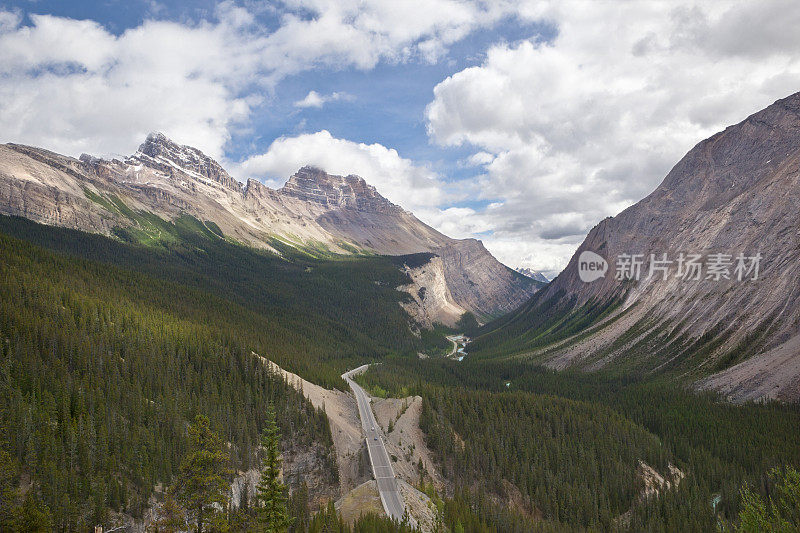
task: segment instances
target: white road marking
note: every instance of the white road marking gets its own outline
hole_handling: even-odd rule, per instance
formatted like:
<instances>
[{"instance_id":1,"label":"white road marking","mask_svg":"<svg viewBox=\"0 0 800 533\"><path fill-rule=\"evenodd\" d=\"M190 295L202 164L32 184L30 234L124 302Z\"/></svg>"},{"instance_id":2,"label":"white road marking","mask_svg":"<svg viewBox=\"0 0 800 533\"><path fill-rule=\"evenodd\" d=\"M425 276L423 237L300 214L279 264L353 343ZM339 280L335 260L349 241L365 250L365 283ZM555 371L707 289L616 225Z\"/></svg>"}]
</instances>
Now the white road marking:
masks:
<instances>
[{"instance_id":1,"label":"white road marking","mask_svg":"<svg viewBox=\"0 0 800 533\"><path fill-rule=\"evenodd\" d=\"M391 461L385 446L384 438L370 407L370 400L365 391L352 380L352 376L366 370L369 365L364 365L341 375L351 388L356 398L373 474L377 484L382 504L388 516L395 520L402 521L405 514L405 506L400 494L395 474L391 465ZM417 524L409 516L409 521L413 527Z\"/></svg>"}]
</instances>

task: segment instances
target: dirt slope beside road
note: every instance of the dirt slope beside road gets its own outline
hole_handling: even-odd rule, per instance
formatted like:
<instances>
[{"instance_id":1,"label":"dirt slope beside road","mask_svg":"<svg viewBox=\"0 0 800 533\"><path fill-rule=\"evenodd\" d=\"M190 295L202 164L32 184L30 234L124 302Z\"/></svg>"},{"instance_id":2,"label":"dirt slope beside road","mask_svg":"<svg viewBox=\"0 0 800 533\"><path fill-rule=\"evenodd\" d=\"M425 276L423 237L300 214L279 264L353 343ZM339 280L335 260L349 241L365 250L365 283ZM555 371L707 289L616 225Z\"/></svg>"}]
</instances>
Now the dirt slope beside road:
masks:
<instances>
[{"instance_id":1,"label":"dirt slope beside road","mask_svg":"<svg viewBox=\"0 0 800 533\"><path fill-rule=\"evenodd\" d=\"M329 420L339 469L341 497L335 504L345 520L351 523L362 514L373 512L383 513L375 482L363 457L366 453L356 401L352 395L336 390L329 390L301 378L263 357L258 356L270 369L303 394L315 407L324 409ZM433 531L434 513L431 503L427 496L414 488L420 478L420 470L418 466L422 461L426 482L433 484L440 493L447 490L446 482L436 467L419 426L422 403L422 397L415 396L402 399L386 399L372 398L372 407L379 425L387 429L391 419L393 431L386 434L386 448L389 453L398 459L391 464L397 476L400 490L410 515L424 532Z\"/></svg>"},{"instance_id":2,"label":"dirt slope beside road","mask_svg":"<svg viewBox=\"0 0 800 533\"><path fill-rule=\"evenodd\" d=\"M336 390L329 390L305 380L299 376L283 369L276 364L263 357L259 356L269 367L271 371L281 376L297 390L302 392L305 396L315 407L324 409L329 420L336 454L340 480L341 494L345 494L370 478L369 471L362 471L360 457L363 452L363 440L360 421L355 400L350 394Z\"/></svg>"},{"instance_id":3,"label":"dirt slope beside road","mask_svg":"<svg viewBox=\"0 0 800 533\"><path fill-rule=\"evenodd\" d=\"M437 491L441 492L446 489L446 482L436 467L433 459L433 455L426 445L424 435L419 426L419 422L422 406L422 399L419 395L400 399L393 398L383 399L373 399L373 410L378 422L384 430L387 439L386 444L387 450L392 457L393 465L396 475L411 485L415 485L420 481L420 476L422 472L427 482L432 482ZM423 471L418 468L422 462ZM391 423L392 431L388 431Z\"/></svg>"}]
</instances>

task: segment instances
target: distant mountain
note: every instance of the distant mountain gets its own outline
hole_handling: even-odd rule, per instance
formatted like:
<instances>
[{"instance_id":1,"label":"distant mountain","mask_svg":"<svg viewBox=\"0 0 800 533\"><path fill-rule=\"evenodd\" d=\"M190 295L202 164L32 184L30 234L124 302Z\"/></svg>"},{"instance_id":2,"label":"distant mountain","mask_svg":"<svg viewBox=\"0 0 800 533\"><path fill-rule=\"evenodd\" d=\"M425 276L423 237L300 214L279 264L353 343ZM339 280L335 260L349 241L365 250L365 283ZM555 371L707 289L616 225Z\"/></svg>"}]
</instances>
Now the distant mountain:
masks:
<instances>
[{"instance_id":1,"label":"distant mountain","mask_svg":"<svg viewBox=\"0 0 800 533\"><path fill-rule=\"evenodd\" d=\"M514 270L530 278L543 283L549 283L550 280L542 273L538 271L525 267L518 267Z\"/></svg>"},{"instance_id":2,"label":"distant mountain","mask_svg":"<svg viewBox=\"0 0 800 533\"><path fill-rule=\"evenodd\" d=\"M490 354L524 353L554 368L615 369L625 373L670 372L695 380L699 387L720 390L735 400L769 397L792 401L800 400L800 230L800 92L780 101L696 145L671 171L652 194L615 217L605 219L592 229L563 272L516 312L491 324L469 349ZM688 257L693 254L700 255L701 277L678 275L680 265L686 274ZM643 264L637 280L626 267L636 254ZM651 255L666 262L650 276ZM581 279L580 270L593 276L598 278L588 282ZM756 281L751 269L757 262L760 267ZM739 253L745 268L737 271Z\"/></svg>"},{"instance_id":3,"label":"distant mountain","mask_svg":"<svg viewBox=\"0 0 800 533\"><path fill-rule=\"evenodd\" d=\"M526 301L538 286L497 261L477 239L458 240L447 237L380 195L375 188L358 176L333 176L313 167L303 167L276 191L253 179L243 185L227 173L221 165L195 148L178 144L158 133L149 135L136 153L124 159L106 160L83 154L78 160L38 148L13 144L0 145L0 214L19 215L38 222L109 235L150 245L168 241L173 236L161 226L163 221L177 221L183 216L193 216L210 231L233 241L279 253L286 245L316 255L364 253L388 255L433 254L425 264L404 265L411 282L406 288L411 296L405 308L422 324L453 323L467 310L483 321L502 315Z\"/></svg>"}]
</instances>

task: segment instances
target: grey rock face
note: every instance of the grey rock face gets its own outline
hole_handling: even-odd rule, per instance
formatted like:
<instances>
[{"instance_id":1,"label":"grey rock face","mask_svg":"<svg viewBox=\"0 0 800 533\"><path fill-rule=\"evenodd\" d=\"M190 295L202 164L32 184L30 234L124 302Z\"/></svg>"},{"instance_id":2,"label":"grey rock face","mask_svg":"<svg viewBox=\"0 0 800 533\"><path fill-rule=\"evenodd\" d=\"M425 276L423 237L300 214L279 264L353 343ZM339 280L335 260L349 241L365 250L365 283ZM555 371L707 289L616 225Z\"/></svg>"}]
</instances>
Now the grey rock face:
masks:
<instances>
[{"instance_id":1,"label":"grey rock face","mask_svg":"<svg viewBox=\"0 0 800 533\"><path fill-rule=\"evenodd\" d=\"M141 162L167 173L180 172L189 173L201 178L208 179L234 191L241 191L242 184L233 178L214 160L195 148L189 146L179 145L160 133L151 133L139 148L138 152L125 161L134 164Z\"/></svg>"},{"instance_id":2,"label":"grey rock face","mask_svg":"<svg viewBox=\"0 0 800 533\"><path fill-rule=\"evenodd\" d=\"M499 263L486 249L481 241L474 239L452 240L434 252L442 257L444 268L444 274L454 300L465 309L472 310L480 321L486 321L511 311L523 303L537 289L537 285L531 283L530 279ZM491 291L478 290L481 287L494 287Z\"/></svg>"},{"instance_id":3,"label":"grey rock face","mask_svg":"<svg viewBox=\"0 0 800 533\"><path fill-rule=\"evenodd\" d=\"M514 270L530 278L543 283L549 283L550 280L543 274L541 272L524 267L519 267Z\"/></svg>"},{"instance_id":4,"label":"grey rock face","mask_svg":"<svg viewBox=\"0 0 800 533\"><path fill-rule=\"evenodd\" d=\"M278 191L281 195L294 197L307 202L315 202L331 210L340 209L351 209L364 212L397 215L404 213L402 209L381 196L373 186L367 184L363 178L353 175L344 177L330 175L319 169L307 166L302 168L288 180L286 184Z\"/></svg>"}]
</instances>

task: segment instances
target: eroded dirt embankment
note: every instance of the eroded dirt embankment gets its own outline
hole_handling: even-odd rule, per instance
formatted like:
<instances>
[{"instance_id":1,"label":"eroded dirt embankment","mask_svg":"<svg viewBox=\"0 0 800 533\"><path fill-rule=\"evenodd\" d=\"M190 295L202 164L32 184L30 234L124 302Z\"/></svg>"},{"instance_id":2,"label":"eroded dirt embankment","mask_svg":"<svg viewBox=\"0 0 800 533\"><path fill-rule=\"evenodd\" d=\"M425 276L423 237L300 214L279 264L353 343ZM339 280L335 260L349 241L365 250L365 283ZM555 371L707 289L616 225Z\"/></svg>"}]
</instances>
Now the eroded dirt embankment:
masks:
<instances>
[{"instance_id":1,"label":"eroded dirt embankment","mask_svg":"<svg viewBox=\"0 0 800 533\"><path fill-rule=\"evenodd\" d=\"M340 497L335 505L344 518L351 521L368 512L383 512L374 482L369 469L356 402L353 396L342 391L326 389L283 369L266 358L260 357L271 370L303 394L315 407L323 409L328 417L336 453L340 482ZM386 436L387 449L393 461L393 467L398 478L405 503L411 515L424 531L430 531L434 522L434 512L427 496L414 488L422 477L440 492L445 489L445 481L435 466L432 453L425 444L424 435L418 426L423 398L416 396L401 399L391 398L386 399L372 398L373 411ZM388 431L391 422L392 432Z\"/></svg>"}]
</instances>

